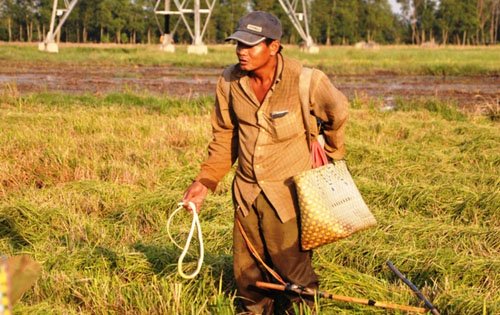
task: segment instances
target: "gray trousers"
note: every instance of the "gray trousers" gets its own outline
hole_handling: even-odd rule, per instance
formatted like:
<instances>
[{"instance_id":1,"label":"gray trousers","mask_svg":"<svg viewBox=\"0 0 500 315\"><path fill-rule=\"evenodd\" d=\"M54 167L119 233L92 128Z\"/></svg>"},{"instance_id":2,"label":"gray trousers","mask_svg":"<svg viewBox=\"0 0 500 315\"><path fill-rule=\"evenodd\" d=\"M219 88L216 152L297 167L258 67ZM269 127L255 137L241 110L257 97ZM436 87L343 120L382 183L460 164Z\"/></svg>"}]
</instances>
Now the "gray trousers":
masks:
<instances>
[{"instance_id":1,"label":"gray trousers","mask_svg":"<svg viewBox=\"0 0 500 315\"><path fill-rule=\"evenodd\" d=\"M312 251L304 251L300 249L297 218L282 223L266 197L261 193L256 199L249 214L245 218L238 209L235 213L235 218L239 219L250 241L266 264L272 268L287 282L305 286L316 289L318 285L318 278L311 265ZM301 302L300 298L285 295L259 289L255 287L255 281L276 282L252 255L248 248L235 221L233 233L233 251L234 261L233 268L239 296L246 311L253 314L284 314L290 310L291 304Z\"/></svg>"}]
</instances>

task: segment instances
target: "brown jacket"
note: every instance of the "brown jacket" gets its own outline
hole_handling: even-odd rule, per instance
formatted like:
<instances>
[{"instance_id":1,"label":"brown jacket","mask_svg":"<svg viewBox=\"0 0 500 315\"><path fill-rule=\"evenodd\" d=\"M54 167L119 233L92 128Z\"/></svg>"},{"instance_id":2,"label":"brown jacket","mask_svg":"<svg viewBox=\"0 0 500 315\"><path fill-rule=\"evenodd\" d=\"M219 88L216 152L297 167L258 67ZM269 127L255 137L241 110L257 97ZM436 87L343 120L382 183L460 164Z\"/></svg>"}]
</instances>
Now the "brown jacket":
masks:
<instances>
[{"instance_id":1,"label":"brown jacket","mask_svg":"<svg viewBox=\"0 0 500 315\"><path fill-rule=\"evenodd\" d=\"M301 172L311 168L311 163L302 116L299 92L299 77L302 67L299 62L279 55L276 80L261 105L251 89L248 75L236 65L229 67L224 73L229 73L230 95L225 95L224 76L220 77L217 85L215 106L211 120L213 131L213 138L209 145L208 151L209 155L196 179L209 188L214 191L218 183L238 159L238 166L233 186L234 200L245 216L257 196L262 190L268 198L283 223L295 217L298 210L297 199L292 177ZM317 70L311 80L310 89L310 102L312 114L325 122L325 151L331 159L342 159L345 153L344 136L348 102L345 96L332 85L324 73Z\"/></svg>"}]
</instances>

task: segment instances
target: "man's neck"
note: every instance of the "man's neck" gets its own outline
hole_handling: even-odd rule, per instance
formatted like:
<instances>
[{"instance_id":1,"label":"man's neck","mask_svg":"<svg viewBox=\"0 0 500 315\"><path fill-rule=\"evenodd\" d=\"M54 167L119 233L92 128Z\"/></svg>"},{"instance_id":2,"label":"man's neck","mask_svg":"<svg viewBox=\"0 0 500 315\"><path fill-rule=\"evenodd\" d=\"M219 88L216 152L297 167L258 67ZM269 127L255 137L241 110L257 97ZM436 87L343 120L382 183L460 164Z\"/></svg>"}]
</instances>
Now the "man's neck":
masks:
<instances>
[{"instance_id":1,"label":"man's neck","mask_svg":"<svg viewBox=\"0 0 500 315\"><path fill-rule=\"evenodd\" d=\"M258 69L258 71L253 71L249 73L250 81L250 85L256 97L260 104L262 104L264 100L274 81L278 64L276 55L268 61L264 66Z\"/></svg>"},{"instance_id":2,"label":"man's neck","mask_svg":"<svg viewBox=\"0 0 500 315\"><path fill-rule=\"evenodd\" d=\"M275 77L276 71L278 65L278 61L277 56L273 56L265 65L260 68L253 71L249 72L249 77L256 83L261 84L265 84L271 82L273 82Z\"/></svg>"}]
</instances>

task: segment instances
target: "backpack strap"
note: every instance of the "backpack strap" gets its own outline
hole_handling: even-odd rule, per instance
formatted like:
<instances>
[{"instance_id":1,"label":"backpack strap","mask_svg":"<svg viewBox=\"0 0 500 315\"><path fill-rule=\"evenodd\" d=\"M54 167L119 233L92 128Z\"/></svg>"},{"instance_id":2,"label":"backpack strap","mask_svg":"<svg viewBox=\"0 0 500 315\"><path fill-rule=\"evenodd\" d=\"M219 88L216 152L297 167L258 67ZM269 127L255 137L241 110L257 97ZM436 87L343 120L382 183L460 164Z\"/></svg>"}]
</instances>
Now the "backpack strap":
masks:
<instances>
[{"instance_id":1,"label":"backpack strap","mask_svg":"<svg viewBox=\"0 0 500 315\"><path fill-rule=\"evenodd\" d=\"M227 104L231 104L229 103L230 99L230 90L231 74L234 68L234 65L225 68L222 74L223 79L222 82L222 89L224 93L227 103Z\"/></svg>"},{"instance_id":2,"label":"backpack strap","mask_svg":"<svg viewBox=\"0 0 500 315\"><path fill-rule=\"evenodd\" d=\"M310 88L312 76L314 69L306 67L302 67L301 73L299 79L299 96L301 104L303 120L307 138L308 147L311 148L311 143L314 138L317 134L317 128L315 116L311 115L310 104Z\"/></svg>"}]
</instances>

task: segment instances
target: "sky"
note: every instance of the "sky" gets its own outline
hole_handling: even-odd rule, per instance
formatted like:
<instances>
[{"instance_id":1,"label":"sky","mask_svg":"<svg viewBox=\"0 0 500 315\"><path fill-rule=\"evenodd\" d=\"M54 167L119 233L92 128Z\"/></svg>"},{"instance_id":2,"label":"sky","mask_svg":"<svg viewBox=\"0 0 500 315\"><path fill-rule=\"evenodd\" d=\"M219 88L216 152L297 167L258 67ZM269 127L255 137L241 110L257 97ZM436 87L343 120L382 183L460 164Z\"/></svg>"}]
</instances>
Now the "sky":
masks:
<instances>
[{"instance_id":1,"label":"sky","mask_svg":"<svg viewBox=\"0 0 500 315\"><path fill-rule=\"evenodd\" d=\"M389 2L393 11L393 12L398 13L400 13L400 8L401 8L399 4L395 1L397 0L389 0Z\"/></svg>"}]
</instances>

